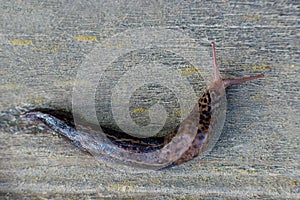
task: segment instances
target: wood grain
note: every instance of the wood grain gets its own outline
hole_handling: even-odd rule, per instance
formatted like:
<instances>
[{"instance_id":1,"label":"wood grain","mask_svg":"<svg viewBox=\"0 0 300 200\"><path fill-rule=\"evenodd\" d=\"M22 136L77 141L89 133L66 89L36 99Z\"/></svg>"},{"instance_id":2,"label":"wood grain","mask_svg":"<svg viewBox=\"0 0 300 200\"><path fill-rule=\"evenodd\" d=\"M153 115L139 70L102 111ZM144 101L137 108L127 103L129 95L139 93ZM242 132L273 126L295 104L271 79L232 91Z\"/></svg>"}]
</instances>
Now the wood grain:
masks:
<instances>
[{"instance_id":1,"label":"wood grain","mask_svg":"<svg viewBox=\"0 0 300 200\"><path fill-rule=\"evenodd\" d=\"M66 3L57 1L46 3L33 1L29 3L15 2L2 2L0 8L1 17L0 42L1 46L0 95L1 124L0 135L0 197L4 199L63 199L67 198L80 199L125 198L145 199L162 198L197 198L209 199L213 198L244 199L300 199L299 152L300 87L299 80L300 71L299 62L299 3L295 1L277 1L273 2L257 1L226 1L202 2L178 1L173 3L136 1L112 3L95 1ZM26 103L69 110L72 105L72 88L77 72L85 57L98 45L117 34L129 29L148 26L161 26L182 31L190 37L200 41L207 40L207 48L212 40L216 41L218 59L223 77L241 77L264 72L265 79L232 87L227 90L228 106L227 118L220 140L209 156L201 160L197 159L183 165L163 171L149 171L111 164L94 158L80 151L66 141L55 135L26 133L16 128L22 125L10 123L5 127L4 121L13 122L13 118L6 119L3 113Z\"/></svg>"}]
</instances>

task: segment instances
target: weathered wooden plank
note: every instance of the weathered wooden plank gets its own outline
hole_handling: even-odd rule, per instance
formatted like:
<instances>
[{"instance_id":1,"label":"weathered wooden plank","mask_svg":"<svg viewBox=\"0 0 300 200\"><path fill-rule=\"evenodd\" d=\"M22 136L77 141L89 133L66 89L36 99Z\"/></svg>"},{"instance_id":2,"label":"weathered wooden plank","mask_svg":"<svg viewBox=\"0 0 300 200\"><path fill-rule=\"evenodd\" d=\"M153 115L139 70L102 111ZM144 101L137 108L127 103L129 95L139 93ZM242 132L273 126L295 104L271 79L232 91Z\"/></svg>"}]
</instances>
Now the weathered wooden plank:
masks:
<instances>
[{"instance_id":1,"label":"weathered wooden plank","mask_svg":"<svg viewBox=\"0 0 300 200\"><path fill-rule=\"evenodd\" d=\"M227 91L228 109L224 130L218 143L209 156L201 160L197 159L183 165L163 171L151 171L128 168L97 160L77 149L61 138L48 134L26 134L23 130L16 132L14 128L22 125L13 123L14 118L6 119L7 115L1 115L2 122L0 136L0 196L8 199L35 198L80 198L94 199L107 197L158 198L170 197L177 198L284 198L299 199L299 121L300 117L299 88L299 5L298 1L272 2L246 2L242 1L202 2L184 2L166 3L137 1L113 3L92 1L71 3L57 2L44 3L36 1L28 3L2 2L0 9L1 15L0 41L1 45L0 100L0 110L4 112L24 103L29 103L64 109L70 109L72 105L72 89L78 70L84 61L84 56L116 34L132 28L143 28L151 26L160 26L181 31L197 41L209 51L209 41L215 40L218 46L217 53L223 77L239 77L264 72L266 76L263 80L232 87ZM10 121L9 126L4 128L4 121ZM122 44L118 44L116 48L122 49ZM157 33L158 39L162 35ZM202 42L205 38L207 43Z\"/></svg>"}]
</instances>

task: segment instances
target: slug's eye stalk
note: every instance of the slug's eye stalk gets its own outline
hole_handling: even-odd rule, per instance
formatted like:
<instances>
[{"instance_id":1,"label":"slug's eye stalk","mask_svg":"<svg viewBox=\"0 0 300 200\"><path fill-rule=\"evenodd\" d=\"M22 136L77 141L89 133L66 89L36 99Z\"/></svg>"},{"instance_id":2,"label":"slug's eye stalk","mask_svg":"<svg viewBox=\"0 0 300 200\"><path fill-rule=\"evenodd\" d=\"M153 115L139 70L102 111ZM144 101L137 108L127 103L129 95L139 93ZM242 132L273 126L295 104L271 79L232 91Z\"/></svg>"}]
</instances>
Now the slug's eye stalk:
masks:
<instances>
[{"instance_id":1,"label":"slug's eye stalk","mask_svg":"<svg viewBox=\"0 0 300 200\"><path fill-rule=\"evenodd\" d=\"M241 83L256 79L265 77L264 76L264 74L260 74L255 76L245 77L245 78L227 79L223 79L220 77L220 73L217 62L216 55L216 51L215 42L212 42L213 59L214 63L214 81L222 80L224 87L226 88L232 85Z\"/></svg>"},{"instance_id":2,"label":"slug's eye stalk","mask_svg":"<svg viewBox=\"0 0 300 200\"><path fill-rule=\"evenodd\" d=\"M264 74L259 74L259 75L242 78L232 79L223 79L224 87L226 88L232 85L241 83L246 82L252 80L258 79L259 78L263 78L264 76Z\"/></svg>"},{"instance_id":3,"label":"slug's eye stalk","mask_svg":"<svg viewBox=\"0 0 300 200\"><path fill-rule=\"evenodd\" d=\"M214 65L214 81L218 81L220 78L221 80L219 68L218 67L216 55L216 51L215 42L210 43L212 44L213 57Z\"/></svg>"}]
</instances>

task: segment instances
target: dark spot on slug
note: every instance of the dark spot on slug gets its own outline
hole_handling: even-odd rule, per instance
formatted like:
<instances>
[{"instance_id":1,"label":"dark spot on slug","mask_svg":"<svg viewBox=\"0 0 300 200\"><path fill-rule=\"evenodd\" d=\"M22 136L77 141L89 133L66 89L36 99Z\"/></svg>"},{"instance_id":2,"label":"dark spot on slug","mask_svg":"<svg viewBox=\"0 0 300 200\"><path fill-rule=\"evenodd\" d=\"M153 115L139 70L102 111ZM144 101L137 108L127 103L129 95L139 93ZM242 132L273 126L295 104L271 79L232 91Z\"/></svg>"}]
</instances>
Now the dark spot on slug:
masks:
<instances>
[{"instance_id":1,"label":"dark spot on slug","mask_svg":"<svg viewBox=\"0 0 300 200\"><path fill-rule=\"evenodd\" d=\"M204 109L203 114L207 116L208 114L209 116L210 112L205 110Z\"/></svg>"}]
</instances>

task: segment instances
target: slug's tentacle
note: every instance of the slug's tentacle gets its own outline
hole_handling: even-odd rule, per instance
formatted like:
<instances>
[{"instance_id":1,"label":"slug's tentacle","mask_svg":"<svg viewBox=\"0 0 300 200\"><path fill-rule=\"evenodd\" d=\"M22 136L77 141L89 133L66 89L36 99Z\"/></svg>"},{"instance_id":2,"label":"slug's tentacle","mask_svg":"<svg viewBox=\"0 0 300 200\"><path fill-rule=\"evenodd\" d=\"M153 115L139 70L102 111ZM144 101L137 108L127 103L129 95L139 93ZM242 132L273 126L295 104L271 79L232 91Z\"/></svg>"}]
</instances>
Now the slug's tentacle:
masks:
<instances>
[{"instance_id":1,"label":"slug's tentacle","mask_svg":"<svg viewBox=\"0 0 300 200\"><path fill-rule=\"evenodd\" d=\"M213 62L214 60L214 82L222 81L225 88L226 88L232 85L237 84L238 84L252 80L258 79L259 78L263 78L264 76L264 74L260 74L255 76L246 77L242 78L230 79L223 79L221 78L219 68L217 63L216 52L215 42L212 42Z\"/></svg>"},{"instance_id":2,"label":"slug's tentacle","mask_svg":"<svg viewBox=\"0 0 300 200\"><path fill-rule=\"evenodd\" d=\"M232 85L237 84L238 84L252 80L254 80L259 78L263 78L264 76L264 74L259 74L259 75L247 77L234 79L223 79L224 87L226 88Z\"/></svg>"},{"instance_id":3,"label":"slug's tentacle","mask_svg":"<svg viewBox=\"0 0 300 200\"><path fill-rule=\"evenodd\" d=\"M214 65L214 80L215 82L221 79L220 74L219 68L218 67L216 55L216 51L215 42L210 43L212 44L213 59Z\"/></svg>"}]
</instances>

